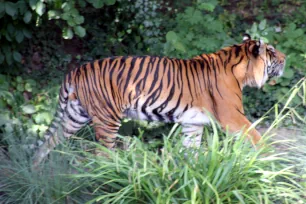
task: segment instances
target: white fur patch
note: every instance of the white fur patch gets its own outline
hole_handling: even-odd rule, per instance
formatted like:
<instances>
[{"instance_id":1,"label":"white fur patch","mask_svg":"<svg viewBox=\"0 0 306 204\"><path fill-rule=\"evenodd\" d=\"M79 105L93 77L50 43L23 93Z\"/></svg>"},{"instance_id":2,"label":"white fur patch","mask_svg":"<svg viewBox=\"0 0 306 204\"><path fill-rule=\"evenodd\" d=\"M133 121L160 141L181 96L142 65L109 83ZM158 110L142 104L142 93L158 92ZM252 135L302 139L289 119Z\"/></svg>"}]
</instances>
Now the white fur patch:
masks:
<instances>
[{"instance_id":1,"label":"white fur patch","mask_svg":"<svg viewBox=\"0 0 306 204\"><path fill-rule=\"evenodd\" d=\"M181 115L176 122L178 122L182 124L188 124L203 125L209 123L210 123L210 121L208 117L207 117L205 113L196 108L191 108Z\"/></svg>"},{"instance_id":2,"label":"white fur patch","mask_svg":"<svg viewBox=\"0 0 306 204\"><path fill-rule=\"evenodd\" d=\"M70 86L68 90L69 95L73 93L74 93L74 88Z\"/></svg>"},{"instance_id":3,"label":"white fur patch","mask_svg":"<svg viewBox=\"0 0 306 204\"><path fill-rule=\"evenodd\" d=\"M245 41L249 40L249 37L248 36L244 36L243 39L243 41Z\"/></svg>"}]
</instances>

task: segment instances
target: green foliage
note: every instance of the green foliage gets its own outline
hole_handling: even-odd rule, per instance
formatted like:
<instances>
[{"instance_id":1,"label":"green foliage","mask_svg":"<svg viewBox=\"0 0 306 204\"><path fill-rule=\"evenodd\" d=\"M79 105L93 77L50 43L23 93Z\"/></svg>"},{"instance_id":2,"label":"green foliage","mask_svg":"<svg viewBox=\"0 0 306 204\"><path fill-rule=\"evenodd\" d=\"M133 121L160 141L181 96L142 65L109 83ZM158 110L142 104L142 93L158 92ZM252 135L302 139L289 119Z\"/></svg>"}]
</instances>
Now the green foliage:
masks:
<instances>
[{"instance_id":1,"label":"green foliage","mask_svg":"<svg viewBox=\"0 0 306 204\"><path fill-rule=\"evenodd\" d=\"M158 1L146 1L139 0L135 1L121 1L116 3L116 7L109 7L102 13L98 10L86 14L86 19L88 19L88 23L87 28L89 39L84 39L86 44L89 51L82 56L83 60L86 60L98 58L115 55L136 55L151 54L160 55L163 47L162 41L163 41L165 34L165 29L163 29L171 24L171 19L169 19L169 15L165 15L159 11L164 10L171 11L171 7ZM105 32L101 32L102 29Z\"/></svg>"},{"instance_id":2,"label":"green foliage","mask_svg":"<svg viewBox=\"0 0 306 204\"><path fill-rule=\"evenodd\" d=\"M0 54L0 65L8 71L12 72L15 71L22 62L22 56L20 52L21 43L26 39L32 38L31 31L32 27L31 22L34 17L35 19L35 13L32 13L31 9L28 2L24 0L21 0L16 2L6 1L0 1L0 25L1 23L0 38L1 45Z\"/></svg>"},{"instance_id":3,"label":"green foliage","mask_svg":"<svg viewBox=\"0 0 306 204\"><path fill-rule=\"evenodd\" d=\"M20 51L22 48L24 40L32 37L33 28L45 23L49 20L55 20L58 26L63 30L62 35L64 39L72 39L75 33L79 37L83 38L86 34L86 29L80 24L83 24L85 20L78 9L83 9L90 5L91 5L95 8L101 8L105 5L109 6L114 4L117 0L102 0L94 1L90 0L68 1L63 1L53 0L49 1L31 0L18 0L17 2L5 1L0 1L0 23L2 27L0 31L0 40L1 44L0 55L0 63L5 69L5 71L10 73L17 72L23 62L22 59L22 55Z\"/></svg>"},{"instance_id":4,"label":"green foliage","mask_svg":"<svg viewBox=\"0 0 306 204\"><path fill-rule=\"evenodd\" d=\"M175 19L176 24L173 29L167 33L166 38L167 41L164 48L164 54L168 56L172 56L186 58L195 56L207 52L205 53L213 52L219 49L223 46L232 41L226 34L222 21L215 17L215 13L212 13L217 5L217 1L210 1L209 3L205 2L196 4L195 6L191 6L186 8L183 13L178 13Z\"/></svg>"},{"instance_id":5,"label":"green foliage","mask_svg":"<svg viewBox=\"0 0 306 204\"><path fill-rule=\"evenodd\" d=\"M39 85L35 80L19 77L11 77L0 75L0 104L1 108L0 113L0 125L2 130L4 134L11 134L17 130L24 130L30 135L35 136L39 135L40 137L45 132L53 117L54 105L53 101L57 101L56 96L59 89L56 87L47 91L43 91L39 89Z\"/></svg>"}]
</instances>

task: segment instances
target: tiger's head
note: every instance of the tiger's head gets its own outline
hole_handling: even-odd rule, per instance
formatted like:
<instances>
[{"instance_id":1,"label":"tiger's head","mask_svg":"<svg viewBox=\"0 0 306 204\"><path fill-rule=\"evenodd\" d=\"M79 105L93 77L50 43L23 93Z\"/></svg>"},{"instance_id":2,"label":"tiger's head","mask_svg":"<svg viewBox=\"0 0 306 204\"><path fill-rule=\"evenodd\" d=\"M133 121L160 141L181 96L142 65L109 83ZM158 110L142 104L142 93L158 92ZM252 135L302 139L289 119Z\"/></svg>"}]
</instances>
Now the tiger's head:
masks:
<instances>
[{"instance_id":1,"label":"tiger's head","mask_svg":"<svg viewBox=\"0 0 306 204\"><path fill-rule=\"evenodd\" d=\"M261 40L257 41L251 39L250 35L246 34L243 37L243 42L242 47L244 47L247 57L247 66L246 75L243 84L255 87L262 87L267 80L273 77L278 77L282 75L284 70L285 65L285 61L286 55L274 48L272 45L266 44Z\"/></svg>"}]
</instances>

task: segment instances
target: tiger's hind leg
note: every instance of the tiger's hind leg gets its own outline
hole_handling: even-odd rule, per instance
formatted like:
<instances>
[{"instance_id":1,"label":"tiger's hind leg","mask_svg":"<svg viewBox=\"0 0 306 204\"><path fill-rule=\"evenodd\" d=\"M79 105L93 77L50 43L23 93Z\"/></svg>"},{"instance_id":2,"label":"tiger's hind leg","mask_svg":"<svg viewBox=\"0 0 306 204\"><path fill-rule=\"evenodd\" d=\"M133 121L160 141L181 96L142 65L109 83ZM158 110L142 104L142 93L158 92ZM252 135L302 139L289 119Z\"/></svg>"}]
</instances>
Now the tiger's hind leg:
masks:
<instances>
[{"instance_id":1,"label":"tiger's hind leg","mask_svg":"<svg viewBox=\"0 0 306 204\"><path fill-rule=\"evenodd\" d=\"M201 144L201 142L203 131L203 125L199 125L183 124L182 127L182 133L184 138L183 141L183 146L187 148L191 148L191 147L195 148L199 148Z\"/></svg>"},{"instance_id":2,"label":"tiger's hind leg","mask_svg":"<svg viewBox=\"0 0 306 204\"><path fill-rule=\"evenodd\" d=\"M109 149L114 149L116 145L116 140L117 136L116 135L118 132L119 128L121 124L120 119L122 118L118 118L116 121L113 117L107 117L103 118L94 116L92 122L93 122L96 135L96 138L101 144Z\"/></svg>"},{"instance_id":3,"label":"tiger's hind leg","mask_svg":"<svg viewBox=\"0 0 306 204\"><path fill-rule=\"evenodd\" d=\"M65 138L69 138L70 136L74 134L89 122L91 121L91 119L83 108L80 103L78 99L72 98L74 99L68 99L64 110L60 104L56 114L56 115L50 127L47 131L44 137L44 142L40 146L34 157L33 164L35 168L50 152L53 149ZM59 135L59 130L61 126L63 133Z\"/></svg>"}]
</instances>

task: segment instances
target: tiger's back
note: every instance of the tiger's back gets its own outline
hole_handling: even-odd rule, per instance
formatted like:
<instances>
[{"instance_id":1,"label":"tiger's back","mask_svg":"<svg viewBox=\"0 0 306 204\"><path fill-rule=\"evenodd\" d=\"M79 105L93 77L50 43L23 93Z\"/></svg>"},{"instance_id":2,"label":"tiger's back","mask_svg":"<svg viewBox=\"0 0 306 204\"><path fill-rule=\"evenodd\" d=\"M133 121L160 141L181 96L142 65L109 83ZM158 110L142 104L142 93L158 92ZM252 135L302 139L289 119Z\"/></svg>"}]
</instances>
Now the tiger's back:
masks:
<instances>
[{"instance_id":1,"label":"tiger's back","mask_svg":"<svg viewBox=\"0 0 306 204\"><path fill-rule=\"evenodd\" d=\"M196 60L183 60L160 57L143 56L141 57L116 57L108 58L83 65L66 76L67 85L75 90L72 94L75 94L75 99L78 99L89 115L94 116L100 112L105 114L97 116L102 119L112 117L117 121L124 117L129 117L134 119L169 122L178 122L183 113L197 105L198 101L202 99L203 91L207 88L193 77L200 78L199 74L204 70L204 64ZM193 78L189 79L189 71Z\"/></svg>"}]
</instances>

